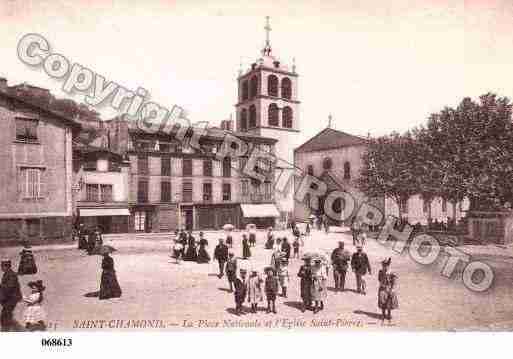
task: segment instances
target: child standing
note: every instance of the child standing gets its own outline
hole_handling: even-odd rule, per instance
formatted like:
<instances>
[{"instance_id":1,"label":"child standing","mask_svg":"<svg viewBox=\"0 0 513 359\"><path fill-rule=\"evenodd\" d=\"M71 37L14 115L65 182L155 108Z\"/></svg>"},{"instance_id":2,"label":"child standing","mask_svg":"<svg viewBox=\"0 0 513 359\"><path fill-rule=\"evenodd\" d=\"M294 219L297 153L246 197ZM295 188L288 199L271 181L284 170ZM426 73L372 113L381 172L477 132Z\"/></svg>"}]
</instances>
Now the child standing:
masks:
<instances>
[{"instance_id":1,"label":"child standing","mask_svg":"<svg viewBox=\"0 0 513 359\"><path fill-rule=\"evenodd\" d=\"M24 314L25 326L28 331L46 331L46 313L42 307L41 304L43 300L43 292L45 288L41 279L36 281L32 281L28 283L29 288L31 288L32 292L29 296L23 298L24 302L27 304L27 308L25 309Z\"/></svg>"},{"instance_id":2,"label":"child standing","mask_svg":"<svg viewBox=\"0 0 513 359\"><path fill-rule=\"evenodd\" d=\"M262 293L261 284L263 281L258 275L257 271L253 269L247 281L247 293L248 301L251 305L251 309L252 313L257 313L258 302L262 301Z\"/></svg>"},{"instance_id":3,"label":"child standing","mask_svg":"<svg viewBox=\"0 0 513 359\"><path fill-rule=\"evenodd\" d=\"M274 312L272 313L277 314L276 307L275 303L278 291L278 284L279 286L278 280L274 274L274 271L271 267L266 269L267 275L265 281L265 290L267 302L267 313Z\"/></svg>"},{"instance_id":4,"label":"child standing","mask_svg":"<svg viewBox=\"0 0 513 359\"><path fill-rule=\"evenodd\" d=\"M283 258L279 267L278 274L279 283L282 290L282 296L287 299L287 289L289 280L288 265L288 260L285 258Z\"/></svg>"},{"instance_id":5,"label":"child standing","mask_svg":"<svg viewBox=\"0 0 513 359\"><path fill-rule=\"evenodd\" d=\"M296 237L292 245L293 247L293 258L298 258L299 260L299 250L300 244L299 239L300 238Z\"/></svg>"}]
</instances>

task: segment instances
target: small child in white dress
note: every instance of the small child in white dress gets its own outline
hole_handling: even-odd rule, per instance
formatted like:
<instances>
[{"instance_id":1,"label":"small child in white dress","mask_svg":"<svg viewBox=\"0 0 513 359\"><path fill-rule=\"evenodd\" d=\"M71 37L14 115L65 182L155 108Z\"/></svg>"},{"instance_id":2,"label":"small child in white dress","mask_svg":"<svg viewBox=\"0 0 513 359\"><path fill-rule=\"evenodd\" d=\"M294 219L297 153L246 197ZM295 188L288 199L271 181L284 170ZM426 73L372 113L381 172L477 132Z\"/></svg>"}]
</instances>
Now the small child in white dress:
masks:
<instances>
[{"instance_id":1,"label":"small child in white dress","mask_svg":"<svg viewBox=\"0 0 513 359\"><path fill-rule=\"evenodd\" d=\"M31 331L46 331L46 313L41 304L43 300L43 292L45 289L42 280L28 282L28 286L31 288L32 292L29 296L23 298L23 301L26 303L27 307L24 312L23 317L24 315L25 326L26 330Z\"/></svg>"}]
</instances>

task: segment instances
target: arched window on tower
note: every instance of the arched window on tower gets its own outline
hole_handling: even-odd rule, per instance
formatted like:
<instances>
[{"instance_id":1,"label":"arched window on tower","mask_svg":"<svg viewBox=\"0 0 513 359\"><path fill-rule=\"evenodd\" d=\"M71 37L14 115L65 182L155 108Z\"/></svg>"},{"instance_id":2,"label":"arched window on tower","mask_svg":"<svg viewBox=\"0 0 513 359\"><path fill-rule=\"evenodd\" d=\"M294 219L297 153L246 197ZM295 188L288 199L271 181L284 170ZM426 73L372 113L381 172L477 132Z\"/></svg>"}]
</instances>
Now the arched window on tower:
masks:
<instances>
[{"instance_id":1,"label":"arched window on tower","mask_svg":"<svg viewBox=\"0 0 513 359\"><path fill-rule=\"evenodd\" d=\"M255 75L251 78L250 83L250 98L253 98L257 96L258 92L258 79L256 75Z\"/></svg>"},{"instance_id":2,"label":"arched window on tower","mask_svg":"<svg viewBox=\"0 0 513 359\"><path fill-rule=\"evenodd\" d=\"M343 174L344 179L350 179L351 177L351 168L350 163L346 161L345 163L344 161L344 176Z\"/></svg>"},{"instance_id":3,"label":"arched window on tower","mask_svg":"<svg viewBox=\"0 0 513 359\"><path fill-rule=\"evenodd\" d=\"M286 99L291 99L292 95L292 87L291 80L288 78L286 77L282 79L281 86L281 97L285 98Z\"/></svg>"},{"instance_id":4,"label":"arched window on tower","mask_svg":"<svg viewBox=\"0 0 513 359\"><path fill-rule=\"evenodd\" d=\"M271 103L269 106L268 111L268 122L269 126L279 126L279 111L278 107L275 103Z\"/></svg>"},{"instance_id":5,"label":"arched window on tower","mask_svg":"<svg viewBox=\"0 0 513 359\"><path fill-rule=\"evenodd\" d=\"M247 111L248 110L244 109L241 111L240 120L240 130L243 132L247 131L248 127Z\"/></svg>"},{"instance_id":6,"label":"arched window on tower","mask_svg":"<svg viewBox=\"0 0 513 359\"><path fill-rule=\"evenodd\" d=\"M278 78L274 75L269 75L267 79L267 85L268 95L271 96L277 97L278 95Z\"/></svg>"},{"instance_id":7,"label":"arched window on tower","mask_svg":"<svg viewBox=\"0 0 513 359\"><path fill-rule=\"evenodd\" d=\"M244 101L248 100L249 96L249 85L247 80L242 83L242 100Z\"/></svg>"},{"instance_id":8,"label":"arched window on tower","mask_svg":"<svg viewBox=\"0 0 513 359\"><path fill-rule=\"evenodd\" d=\"M256 126L256 109L255 105L251 105L249 109L249 128L255 128Z\"/></svg>"},{"instance_id":9,"label":"arched window on tower","mask_svg":"<svg viewBox=\"0 0 513 359\"><path fill-rule=\"evenodd\" d=\"M282 113L282 127L287 128L292 128L293 126L293 113L292 109L288 106L287 106L283 108Z\"/></svg>"}]
</instances>

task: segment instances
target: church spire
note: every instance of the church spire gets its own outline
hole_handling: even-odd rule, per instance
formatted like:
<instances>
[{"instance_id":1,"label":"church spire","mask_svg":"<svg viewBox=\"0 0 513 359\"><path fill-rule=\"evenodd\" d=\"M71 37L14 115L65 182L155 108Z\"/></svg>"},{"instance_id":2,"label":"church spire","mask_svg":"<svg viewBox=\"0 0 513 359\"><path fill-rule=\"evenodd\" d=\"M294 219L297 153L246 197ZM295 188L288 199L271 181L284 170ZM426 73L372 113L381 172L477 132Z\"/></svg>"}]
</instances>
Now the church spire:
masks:
<instances>
[{"instance_id":1,"label":"church spire","mask_svg":"<svg viewBox=\"0 0 513 359\"><path fill-rule=\"evenodd\" d=\"M262 51L263 55L271 55L271 51L272 51L270 43L270 31L272 30L270 26L270 17L268 16L266 16L266 25L264 28L266 33L266 37L265 46Z\"/></svg>"},{"instance_id":2,"label":"church spire","mask_svg":"<svg viewBox=\"0 0 513 359\"><path fill-rule=\"evenodd\" d=\"M332 121L333 117L331 113L328 116L328 124L327 128L330 128L331 130L332 126Z\"/></svg>"}]
</instances>

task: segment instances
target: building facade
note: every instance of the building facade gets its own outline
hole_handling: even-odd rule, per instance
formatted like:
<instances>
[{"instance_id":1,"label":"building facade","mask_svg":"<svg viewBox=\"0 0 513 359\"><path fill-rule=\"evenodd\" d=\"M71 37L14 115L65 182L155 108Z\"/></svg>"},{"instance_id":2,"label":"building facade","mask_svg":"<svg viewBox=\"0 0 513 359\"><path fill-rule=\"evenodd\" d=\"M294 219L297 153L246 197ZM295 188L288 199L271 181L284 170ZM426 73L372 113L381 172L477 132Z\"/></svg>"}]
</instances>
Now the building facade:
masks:
<instances>
[{"instance_id":1,"label":"building facade","mask_svg":"<svg viewBox=\"0 0 513 359\"><path fill-rule=\"evenodd\" d=\"M355 210L357 210L363 201L367 201L382 210L383 214L399 217L399 205L390 198L376 198L370 199L360 192L356 186L363 164L362 156L366 150L366 139L329 128L326 128L294 151L294 164L303 171L318 178L328 185L328 191L339 190L349 192L356 200ZM412 224L420 223L425 226L428 222L428 218L442 222L447 222L448 217L458 220L464 215L460 204L450 203L440 198L435 198L429 203L423 200L418 194L409 198L405 203L401 204L403 216ZM321 211L313 209L307 197L303 202L295 201L294 215L297 220L304 221L312 214L322 214L323 198L321 198Z\"/></svg>"},{"instance_id":2,"label":"building facade","mask_svg":"<svg viewBox=\"0 0 513 359\"><path fill-rule=\"evenodd\" d=\"M0 240L31 240L61 238L70 238L73 218L72 184L72 142L80 130L80 125L61 115L53 112L44 107L20 99L7 86L6 79L0 79L0 152L0 162L4 165L0 175Z\"/></svg>"},{"instance_id":3,"label":"building facade","mask_svg":"<svg viewBox=\"0 0 513 359\"><path fill-rule=\"evenodd\" d=\"M161 133L149 133L137 128L133 121L116 119L109 121L112 147L126 154L129 161L129 186L130 230L138 232L160 232L173 231L178 228L195 229L219 229L226 224L231 224L238 228L242 228L250 222L262 226L273 225L275 218L278 214L275 208L272 187L272 173L268 175L267 180L261 183L245 176L241 170L247 161L247 157L216 159L216 154L222 143L227 132L217 128L210 128L200 141L201 149L194 148L185 143L177 141L173 135ZM238 137L252 147L256 146L265 151L274 151L275 139L243 133L228 132ZM261 205L262 211L255 217L247 217L252 208L247 205Z\"/></svg>"},{"instance_id":4,"label":"building facade","mask_svg":"<svg viewBox=\"0 0 513 359\"><path fill-rule=\"evenodd\" d=\"M125 233L130 231L130 216L128 199L129 195L130 166L128 161L120 155L111 151L106 148L78 143L74 143L73 163L74 171L74 199L75 217L88 229L100 228L103 233Z\"/></svg>"}]
</instances>

